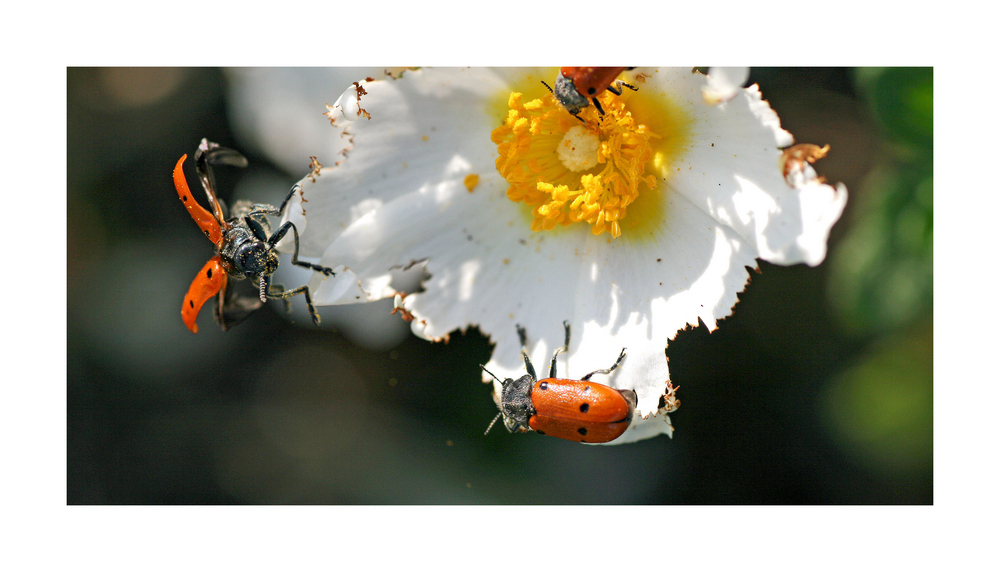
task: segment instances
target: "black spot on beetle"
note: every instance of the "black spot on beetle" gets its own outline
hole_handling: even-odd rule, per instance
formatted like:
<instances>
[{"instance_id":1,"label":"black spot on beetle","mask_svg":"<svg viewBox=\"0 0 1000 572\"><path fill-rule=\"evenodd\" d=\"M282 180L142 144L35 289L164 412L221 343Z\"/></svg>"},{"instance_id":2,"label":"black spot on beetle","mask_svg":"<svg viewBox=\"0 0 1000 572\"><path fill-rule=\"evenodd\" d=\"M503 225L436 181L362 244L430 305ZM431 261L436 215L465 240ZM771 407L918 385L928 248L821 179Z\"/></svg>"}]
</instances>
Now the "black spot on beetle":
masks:
<instances>
[{"instance_id":1,"label":"black spot on beetle","mask_svg":"<svg viewBox=\"0 0 1000 572\"><path fill-rule=\"evenodd\" d=\"M537 433L540 435L545 435L545 433L544 431L536 430L536 434Z\"/></svg>"},{"instance_id":2,"label":"black spot on beetle","mask_svg":"<svg viewBox=\"0 0 1000 572\"><path fill-rule=\"evenodd\" d=\"M210 267L207 271L207 278L211 279L212 277L212 270Z\"/></svg>"},{"instance_id":3,"label":"black spot on beetle","mask_svg":"<svg viewBox=\"0 0 1000 572\"><path fill-rule=\"evenodd\" d=\"M582 403L579 408L582 414L583 413L587 413L589 410L589 404L587 403Z\"/></svg>"},{"instance_id":4,"label":"black spot on beetle","mask_svg":"<svg viewBox=\"0 0 1000 572\"><path fill-rule=\"evenodd\" d=\"M542 382L541 384L540 382L539 389L541 390L545 390L549 389L549 387L547 382Z\"/></svg>"},{"instance_id":5,"label":"black spot on beetle","mask_svg":"<svg viewBox=\"0 0 1000 572\"><path fill-rule=\"evenodd\" d=\"M193 300L190 300L189 298L189 305L193 310L194 305L193 304Z\"/></svg>"},{"instance_id":6,"label":"black spot on beetle","mask_svg":"<svg viewBox=\"0 0 1000 572\"><path fill-rule=\"evenodd\" d=\"M576 431L583 436L586 436L587 434L587 429L583 427L580 428Z\"/></svg>"},{"instance_id":7,"label":"black spot on beetle","mask_svg":"<svg viewBox=\"0 0 1000 572\"><path fill-rule=\"evenodd\" d=\"M188 198L186 195L182 197L182 201L185 202L187 202Z\"/></svg>"}]
</instances>

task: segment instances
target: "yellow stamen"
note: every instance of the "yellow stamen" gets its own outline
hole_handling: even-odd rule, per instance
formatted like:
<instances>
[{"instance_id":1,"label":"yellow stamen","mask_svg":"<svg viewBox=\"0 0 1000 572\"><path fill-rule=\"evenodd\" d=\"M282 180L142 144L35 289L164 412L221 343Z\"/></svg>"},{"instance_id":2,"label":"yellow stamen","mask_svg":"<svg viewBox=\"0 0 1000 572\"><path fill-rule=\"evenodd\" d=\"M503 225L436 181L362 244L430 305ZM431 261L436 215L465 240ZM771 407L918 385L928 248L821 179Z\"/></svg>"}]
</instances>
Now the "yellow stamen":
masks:
<instances>
[{"instance_id":1,"label":"yellow stamen","mask_svg":"<svg viewBox=\"0 0 1000 572\"><path fill-rule=\"evenodd\" d=\"M598 97L606 115L600 116L593 105L579 113L583 123L564 110L550 93L537 100L523 102L521 93L511 93L508 101L509 111L504 125L494 130L491 139L498 147L497 169L509 184L507 195L510 200L534 206L532 230L547 230L581 221L591 225L591 232L596 235L608 232L615 238L621 235L620 221L625 218L628 206L639 196L640 182L649 190L656 189L657 177L644 173L655 157L651 141L661 138L645 125L636 122L620 97L607 91Z\"/></svg>"},{"instance_id":2,"label":"yellow stamen","mask_svg":"<svg viewBox=\"0 0 1000 572\"><path fill-rule=\"evenodd\" d=\"M470 173L464 178L463 182L468 191L471 193L475 188L478 184L480 179L478 174Z\"/></svg>"}]
</instances>

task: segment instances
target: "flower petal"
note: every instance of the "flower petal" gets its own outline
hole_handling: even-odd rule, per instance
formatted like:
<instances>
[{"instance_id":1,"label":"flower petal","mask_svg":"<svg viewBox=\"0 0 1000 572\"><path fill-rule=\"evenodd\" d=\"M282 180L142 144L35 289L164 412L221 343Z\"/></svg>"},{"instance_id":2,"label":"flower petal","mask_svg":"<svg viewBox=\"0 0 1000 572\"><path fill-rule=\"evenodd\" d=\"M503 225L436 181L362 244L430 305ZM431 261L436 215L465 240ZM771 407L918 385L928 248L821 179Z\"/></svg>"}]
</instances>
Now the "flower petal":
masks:
<instances>
[{"instance_id":1,"label":"flower petal","mask_svg":"<svg viewBox=\"0 0 1000 572\"><path fill-rule=\"evenodd\" d=\"M793 143L792 135L781 128L777 115L763 99L756 85L746 88L728 102L708 107L688 84L699 81L698 77L668 72L655 75L645 88L661 87L664 97L672 97L692 117L689 149L663 174L670 189L683 195L721 223L732 228L756 251L759 258L778 264L788 265L804 262L814 267L825 259L828 231L839 218L847 199L846 188L817 184L794 188L786 182L778 165L780 149Z\"/></svg>"},{"instance_id":2,"label":"flower petal","mask_svg":"<svg viewBox=\"0 0 1000 572\"><path fill-rule=\"evenodd\" d=\"M529 352L539 374L547 373L553 350L563 341L562 321L570 321L572 334L569 352L560 357L559 375L576 378L611 365L624 346L628 355L616 371L594 381L637 391L637 419L616 444L672 431L666 412L659 409L670 379L663 348L679 329L704 323L711 329L731 311L759 257L781 263L819 263L825 254L825 236L842 211L847 192L812 180L792 188L778 166L779 149L793 143L755 87L740 91L732 100L709 108L700 98L705 77L685 70L658 70L646 75L635 97L668 98L689 117L689 145L658 167L662 184L644 201L657 204L655 223L629 228L619 238L599 237L577 224L543 232L531 232L532 209L506 199L507 184L495 170L496 149L489 134L505 118L502 103L515 86L542 91L539 80L551 72L535 70L427 69L406 73L402 79L365 82L364 107L371 117L336 126L333 139L349 133L353 146L344 162L300 182L310 225L302 240L302 252L329 266L345 265L358 279L368 300L395 295L391 269L423 267L429 274L422 289L398 300L413 317L412 331L428 339L442 339L454 330L476 325L497 344L487 368L500 377L518 377L524 370L515 324L527 329ZM344 293L323 290L316 275L311 279L317 304L340 303ZM638 201L629 207L631 217L642 205ZM467 186L470 174L478 177L478 184Z\"/></svg>"},{"instance_id":3,"label":"flower petal","mask_svg":"<svg viewBox=\"0 0 1000 572\"><path fill-rule=\"evenodd\" d=\"M737 95L749 78L750 67L711 67L708 72L707 83L702 89L703 99L707 104L712 105L728 101Z\"/></svg>"},{"instance_id":4,"label":"flower petal","mask_svg":"<svg viewBox=\"0 0 1000 572\"><path fill-rule=\"evenodd\" d=\"M349 146L349 140L331 136L329 123L322 116L324 100L316 101L313 97L328 97L327 102L331 102L354 82L369 77L386 77L383 68L359 68L233 68L227 70L229 113L236 133L242 141L259 149L289 173L300 173L308 166L310 155L321 155L321 161L332 165L342 150Z\"/></svg>"},{"instance_id":5,"label":"flower petal","mask_svg":"<svg viewBox=\"0 0 1000 572\"><path fill-rule=\"evenodd\" d=\"M473 164L479 169L492 171L496 151L489 139L489 131L482 140L469 139L472 126L488 129L490 125L485 109L488 97L493 97L505 85L496 73L482 68L408 71L399 81L389 79L365 83L365 106L371 114L371 119L338 124L327 137L334 140L351 139L353 148L347 152L349 159L342 168L323 168L313 184L302 181L310 218L325 221L302 237L301 249L307 256L317 256L323 253L345 228L391 200L420 188L429 193L445 192L444 188L431 189L430 185L444 184L450 188L455 184L468 194L463 183L465 176L475 172Z\"/></svg>"}]
</instances>

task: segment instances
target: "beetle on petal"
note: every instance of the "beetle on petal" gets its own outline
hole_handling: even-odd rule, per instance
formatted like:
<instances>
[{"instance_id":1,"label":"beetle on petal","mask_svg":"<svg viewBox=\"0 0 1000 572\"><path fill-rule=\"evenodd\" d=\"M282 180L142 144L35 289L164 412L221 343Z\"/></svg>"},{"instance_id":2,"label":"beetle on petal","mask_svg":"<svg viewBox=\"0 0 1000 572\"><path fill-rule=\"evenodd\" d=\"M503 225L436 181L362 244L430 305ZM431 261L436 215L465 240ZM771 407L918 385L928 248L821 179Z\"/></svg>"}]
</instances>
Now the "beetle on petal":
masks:
<instances>
[{"instance_id":1,"label":"beetle on petal","mask_svg":"<svg viewBox=\"0 0 1000 572\"><path fill-rule=\"evenodd\" d=\"M609 374L617 368L627 354L624 347L611 368L596 370L585 375L579 380L556 378L558 354L568 350L570 338L569 322L564 322L565 334L564 345L556 349L552 358L548 377L538 381L527 351L526 333L523 327L516 326L522 347L522 354L527 374L515 380L509 378L501 381L502 391L497 400L500 411L486 431L502 416L509 432L525 432L532 430L540 434L583 443L605 443L615 440L623 434L632 421L637 400L634 390L619 390L589 380L595 374ZM481 366L488 373L499 381L493 374Z\"/></svg>"}]
</instances>

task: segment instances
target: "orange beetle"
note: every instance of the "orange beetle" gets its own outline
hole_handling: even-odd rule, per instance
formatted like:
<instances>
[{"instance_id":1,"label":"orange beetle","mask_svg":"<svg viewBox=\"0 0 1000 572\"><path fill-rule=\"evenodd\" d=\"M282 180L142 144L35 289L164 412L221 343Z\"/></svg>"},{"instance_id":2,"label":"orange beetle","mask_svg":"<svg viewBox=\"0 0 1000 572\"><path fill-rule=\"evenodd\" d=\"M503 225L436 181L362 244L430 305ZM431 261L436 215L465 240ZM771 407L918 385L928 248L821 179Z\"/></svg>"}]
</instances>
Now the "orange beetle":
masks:
<instances>
[{"instance_id":1,"label":"orange beetle","mask_svg":"<svg viewBox=\"0 0 1000 572\"><path fill-rule=\"evenodd\" d=\"M537 380L534 368L527 353L525 329L517 325L527 374L516 380L508 378L502 381L483 367L486 372L502 383L502 391L497 400L500 411L487 429L487 433L501 416L509 432L525 432L532 430L540 434L578 442L593 443L607 443L621 436L629 426L633 417L637 399L634 390L618 390L589 380L595 373L609 374L617 368L626 355L624 347L615 364L609 368L593 371L579 380L556 378L557 356L568 349L570 333L569 323L564 321L565 343L553 353L548 379Z\"/></svg>"},{"instance_id":2,"label":"orange beetle","mask_svg":"<svg viewBox=\"0 0 1000 572\"><path fill-rule=\"evenodd\" d=\"M225 217L223 206L216 196L211 165L216 163L246 168L247 160L239 153L203 139L195 154L196 169L207 195L211 211L205 209L196 202L189 189L183 169L187 154L181 157L174 168L173 179L179 197L198 226L215 246L216 255L208 261L192 282L182 306L182 321L195 334L198 330L196 319L202 307L209 298L216 297L216 320L224 330L237 324L269 299L286 299L298 294L304 294L313 322L319 325L320 319L313 305L307 284L286 292L281 285L271 284L270 277L278 266L277 243L291 230L296 242L291 263L333 276L334 272L330 268L298 260L299 239L297 230L293 223L285 222L272 235L265 215L281 216L290 198L299 187L294 185L280 208L242 201L235 204L230 219ZM257 280L259 284L259 299L238 295L230 286L231 281L241 281L247 278Z\"/></svg>"},{"instance_id":3,"label":"orange beetle","mask_svg":"<svg viewBox=\"0 0 1000 572\"><path fill-rule=\"evenodd\" d=\"M629 67L562 67L555 83L555 89L549 88L554 94L559 103L572 115L576 116L592 102L601 116L605 113L596 97L606 90L618 95L623 94L619 86L624 86L636 91L636 87L616 79L621 72L635 68Z\"/></svg>"}]
</instances>

